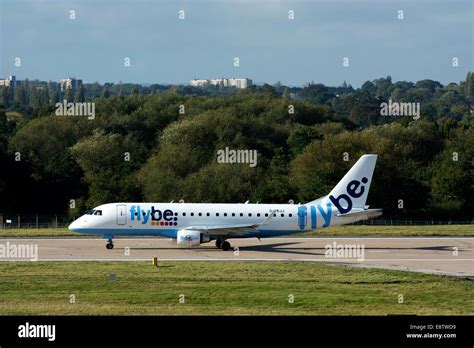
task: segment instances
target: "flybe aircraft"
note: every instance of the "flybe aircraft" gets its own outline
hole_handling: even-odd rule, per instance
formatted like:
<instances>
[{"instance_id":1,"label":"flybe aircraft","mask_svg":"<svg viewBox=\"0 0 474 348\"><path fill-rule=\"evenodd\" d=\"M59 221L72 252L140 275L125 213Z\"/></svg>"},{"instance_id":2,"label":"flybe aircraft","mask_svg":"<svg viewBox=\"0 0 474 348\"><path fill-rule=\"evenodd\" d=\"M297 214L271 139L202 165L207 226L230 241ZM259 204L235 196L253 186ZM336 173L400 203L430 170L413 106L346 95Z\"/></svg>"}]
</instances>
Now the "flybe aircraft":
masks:
<instances>
[{"instance_id":1,"label":"flybe aircraft","mask_svg":"<svg viewBox=\"0 0 474 348\"><path fill-rule=\"evenodd\" d=\"M110 203L98 206L76 220L69 226L69 230L89 234L99 234L108 240L107 249L113 249L113 236L160 236L176 239L179 246L194 247L214 240L217 248L228 250L232 248L228 240L234 238L269 237L306 232L337 225L343 225L380 216L382 209L369 209L366 202L377 158L377 155L367 154L362 156L328 195L304 204L248 204L194 203Z\"/></svg>"}]
</instances>

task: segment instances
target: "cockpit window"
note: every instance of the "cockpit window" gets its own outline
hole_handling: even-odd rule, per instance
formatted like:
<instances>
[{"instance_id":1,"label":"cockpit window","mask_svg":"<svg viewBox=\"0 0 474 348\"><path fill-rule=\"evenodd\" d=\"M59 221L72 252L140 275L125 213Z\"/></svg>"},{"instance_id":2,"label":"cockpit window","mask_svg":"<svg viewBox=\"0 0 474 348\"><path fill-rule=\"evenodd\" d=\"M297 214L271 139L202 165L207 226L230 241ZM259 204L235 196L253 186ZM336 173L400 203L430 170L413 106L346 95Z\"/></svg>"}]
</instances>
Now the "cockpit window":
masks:
<instances>
[{"instance_id":1,"label":"cockpit window","mask_svg":"<svg viewBox=\"0 0 474 348\"><path fill-rule=\"evenodd\" d=\"M94 215L95 210L89 210L84 213L86 215Z\"/></svg>"},{"instance_id":2,"label":"cockpit window","mask_svg":"<svg viewBox=\"0 0 474 348\"><path fill-rule=\"evenodd\" d=\"M102 210L96 210L94 214L95 215L100 215L101 217L102 213Z\"/></svg>"}]
</instances>

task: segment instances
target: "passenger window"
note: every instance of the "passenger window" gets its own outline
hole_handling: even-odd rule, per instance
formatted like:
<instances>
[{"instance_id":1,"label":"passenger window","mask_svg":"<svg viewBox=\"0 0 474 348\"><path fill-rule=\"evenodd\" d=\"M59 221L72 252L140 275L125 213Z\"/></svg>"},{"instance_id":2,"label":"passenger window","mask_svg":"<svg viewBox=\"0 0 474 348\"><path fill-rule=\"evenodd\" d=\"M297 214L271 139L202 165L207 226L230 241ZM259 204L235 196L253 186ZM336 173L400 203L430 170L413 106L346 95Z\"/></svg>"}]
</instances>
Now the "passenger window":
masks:
<instances>
[{"instance_id":1,"label":"passenger window","mask_svg":"<svg viewBox=\"0 0 474 348\"><path fill-rule=\"evenodd\" d=\"M249 213L248 216L251 217L252 215L253 214Z\"/></svg>"},{"instance_id":2,"label":"passenger window","mask_svg":"<svg viewBox=\"0 0 474 348\"><path fill-rule=\"evenodd\" d=\"M290 219L292 216L291 212L289 215Z\"/></svg>"},{"instance_id":3,"label":"passenger window","mask_svg":"<svg viewBox=\"0 0 474 348\"><path fill-rule=\"evenodd\" d=\"M233 218L235 215L235 213L232 213Z\"/></svg>"},{"instance_id":4,"label":"passenger window","mask_svg":"<svg viewBox=\"0 0 474 348\"><path fill-rule=\"evenodd\" d=\"M100 215L101 216L102 215L102 211L100 210L96 210L94 214L95 215Z\"/></svg>"},{"instance_id":5,"label":"passenger window","mask_svg":"<svg viewBox=\"0 0 474 348\"><path fill-rule=\"evenodd\" d=\"M224 216L227 216L227 213L224 213Z\"/></svg>"},{"instance_id":6,"label":"passenger window","mask_svg":"<svg viewBox=\"0 0 474 348\"><path fill-rule=\"evenodd\" d=\"M219 216L219 213L216 213L216 216Z\"/></svg>"},{"instance_id":7,"label":"passenger window","mask_svg":"<svg viewBox=\"0 0 474 348\"><path fill-rule=\"evenodd\" d=\"M182 216L186 216L186 213L184 212L183 211Z\"/></svg>"},{"instance_id":8,"label":"passenger window","mask_svg":"<svg viewBox=\"0 0 474 348\"><path fill-rule=\"evenodd\" d=\"M243 215L243 213L240 213L241 218Z\"/></svg>"},{"instance_id":9,"label":"passenger window","mask_svg":"<svg viewBox=\"0 0 474 348\"><path fill-rule=\"evenodd\" d=\"M257 217L260 217L261 214L259 213L257 213Z\"/></svg>"},{"instance_id":10,"label":"passenger window","mask_svg":"<svg viewBox=\"0 0 474 348\"><path fill-rule=\"evenodd\" d=\"M189 214L192 216L194 216L194 213Z\"/></svg>"},{"instance_id":11,"label":"passenger window","mask_svg":"<svg viewBox=\"0 0 474 348\"><path fill-rule=\"evenodd\" d=\"M265 217L268 217L268 213L265 213Z\"/></svg>"},{"instance_id":12,"label":"passenger window","mask_svg":"<svg viewBox=\"0 0 474 348\"><path fill-rule=\"evenodd\" d=\"M206 213L207 216L210 216L210 213Z\"/></svg>"},{"instance_id":13,"label":"passenger window","mask_svg":"<svg viewBox=\"0 0 474 348\"><path fill-rule=\"evenodd\" d=\"M197 214L200 216L202 216L202 213Z\"/></svg>"},{"instance_id":14,"label":"passenger window","mask_svg":"<svg viewBox=\"0 0 474 348\"><path fill-rule=\"evenodd\" d=\"M284 217L284 214L281 214L281 217Z\"/></svg>"}]
</instances>

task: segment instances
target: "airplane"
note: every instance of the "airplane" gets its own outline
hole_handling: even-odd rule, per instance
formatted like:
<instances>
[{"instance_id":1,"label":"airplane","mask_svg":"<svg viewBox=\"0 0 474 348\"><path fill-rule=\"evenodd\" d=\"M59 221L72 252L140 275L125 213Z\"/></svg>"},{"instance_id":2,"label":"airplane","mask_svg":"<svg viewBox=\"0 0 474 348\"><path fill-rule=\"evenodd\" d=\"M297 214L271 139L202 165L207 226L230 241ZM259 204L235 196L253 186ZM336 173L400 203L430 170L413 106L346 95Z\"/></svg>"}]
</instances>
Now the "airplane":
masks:
<instances>
[{"instance_id":1,"label":"airplane","mask_svg":"<svg viewBox=\"0 0 474 348\"><path fill-rule=\"evenodd\" d=\"M382 216L382 209L369 209L366 202L377 158L376 154L365 154L359 159L328 195L304 204L249 204L248 202L235 204L208 203L110 203L101 205L87 212L69 225L69 230L82 233L102 235L107 240L106 249L114 249L113 236L160 236L175 239L178 246L193 247L215 240L216 247L226 251L232 249L228 239L239 238L263 238L308 232L336 225L343 225Z\"/></svg>"}]
</instances>

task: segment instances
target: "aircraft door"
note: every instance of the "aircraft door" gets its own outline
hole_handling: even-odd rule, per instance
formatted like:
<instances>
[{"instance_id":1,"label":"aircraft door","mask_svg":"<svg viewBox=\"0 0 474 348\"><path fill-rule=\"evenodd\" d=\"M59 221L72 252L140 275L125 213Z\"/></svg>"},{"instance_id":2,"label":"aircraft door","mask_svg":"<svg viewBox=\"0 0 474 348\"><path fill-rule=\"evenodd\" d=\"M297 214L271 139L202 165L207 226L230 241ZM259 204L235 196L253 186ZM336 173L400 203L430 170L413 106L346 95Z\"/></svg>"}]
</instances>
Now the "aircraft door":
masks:
<instances>
[{"instance_id":1,"label":"aircraft door","mask_svg":"<svg viewBox=\"0 0 474 348\"><path fill-rule=\"evenodd\" d=\"M119 204L118 206L117 204L117 224L120 225L125 225L126 223L126 205Z\"/></svg>"}]
</instances>

